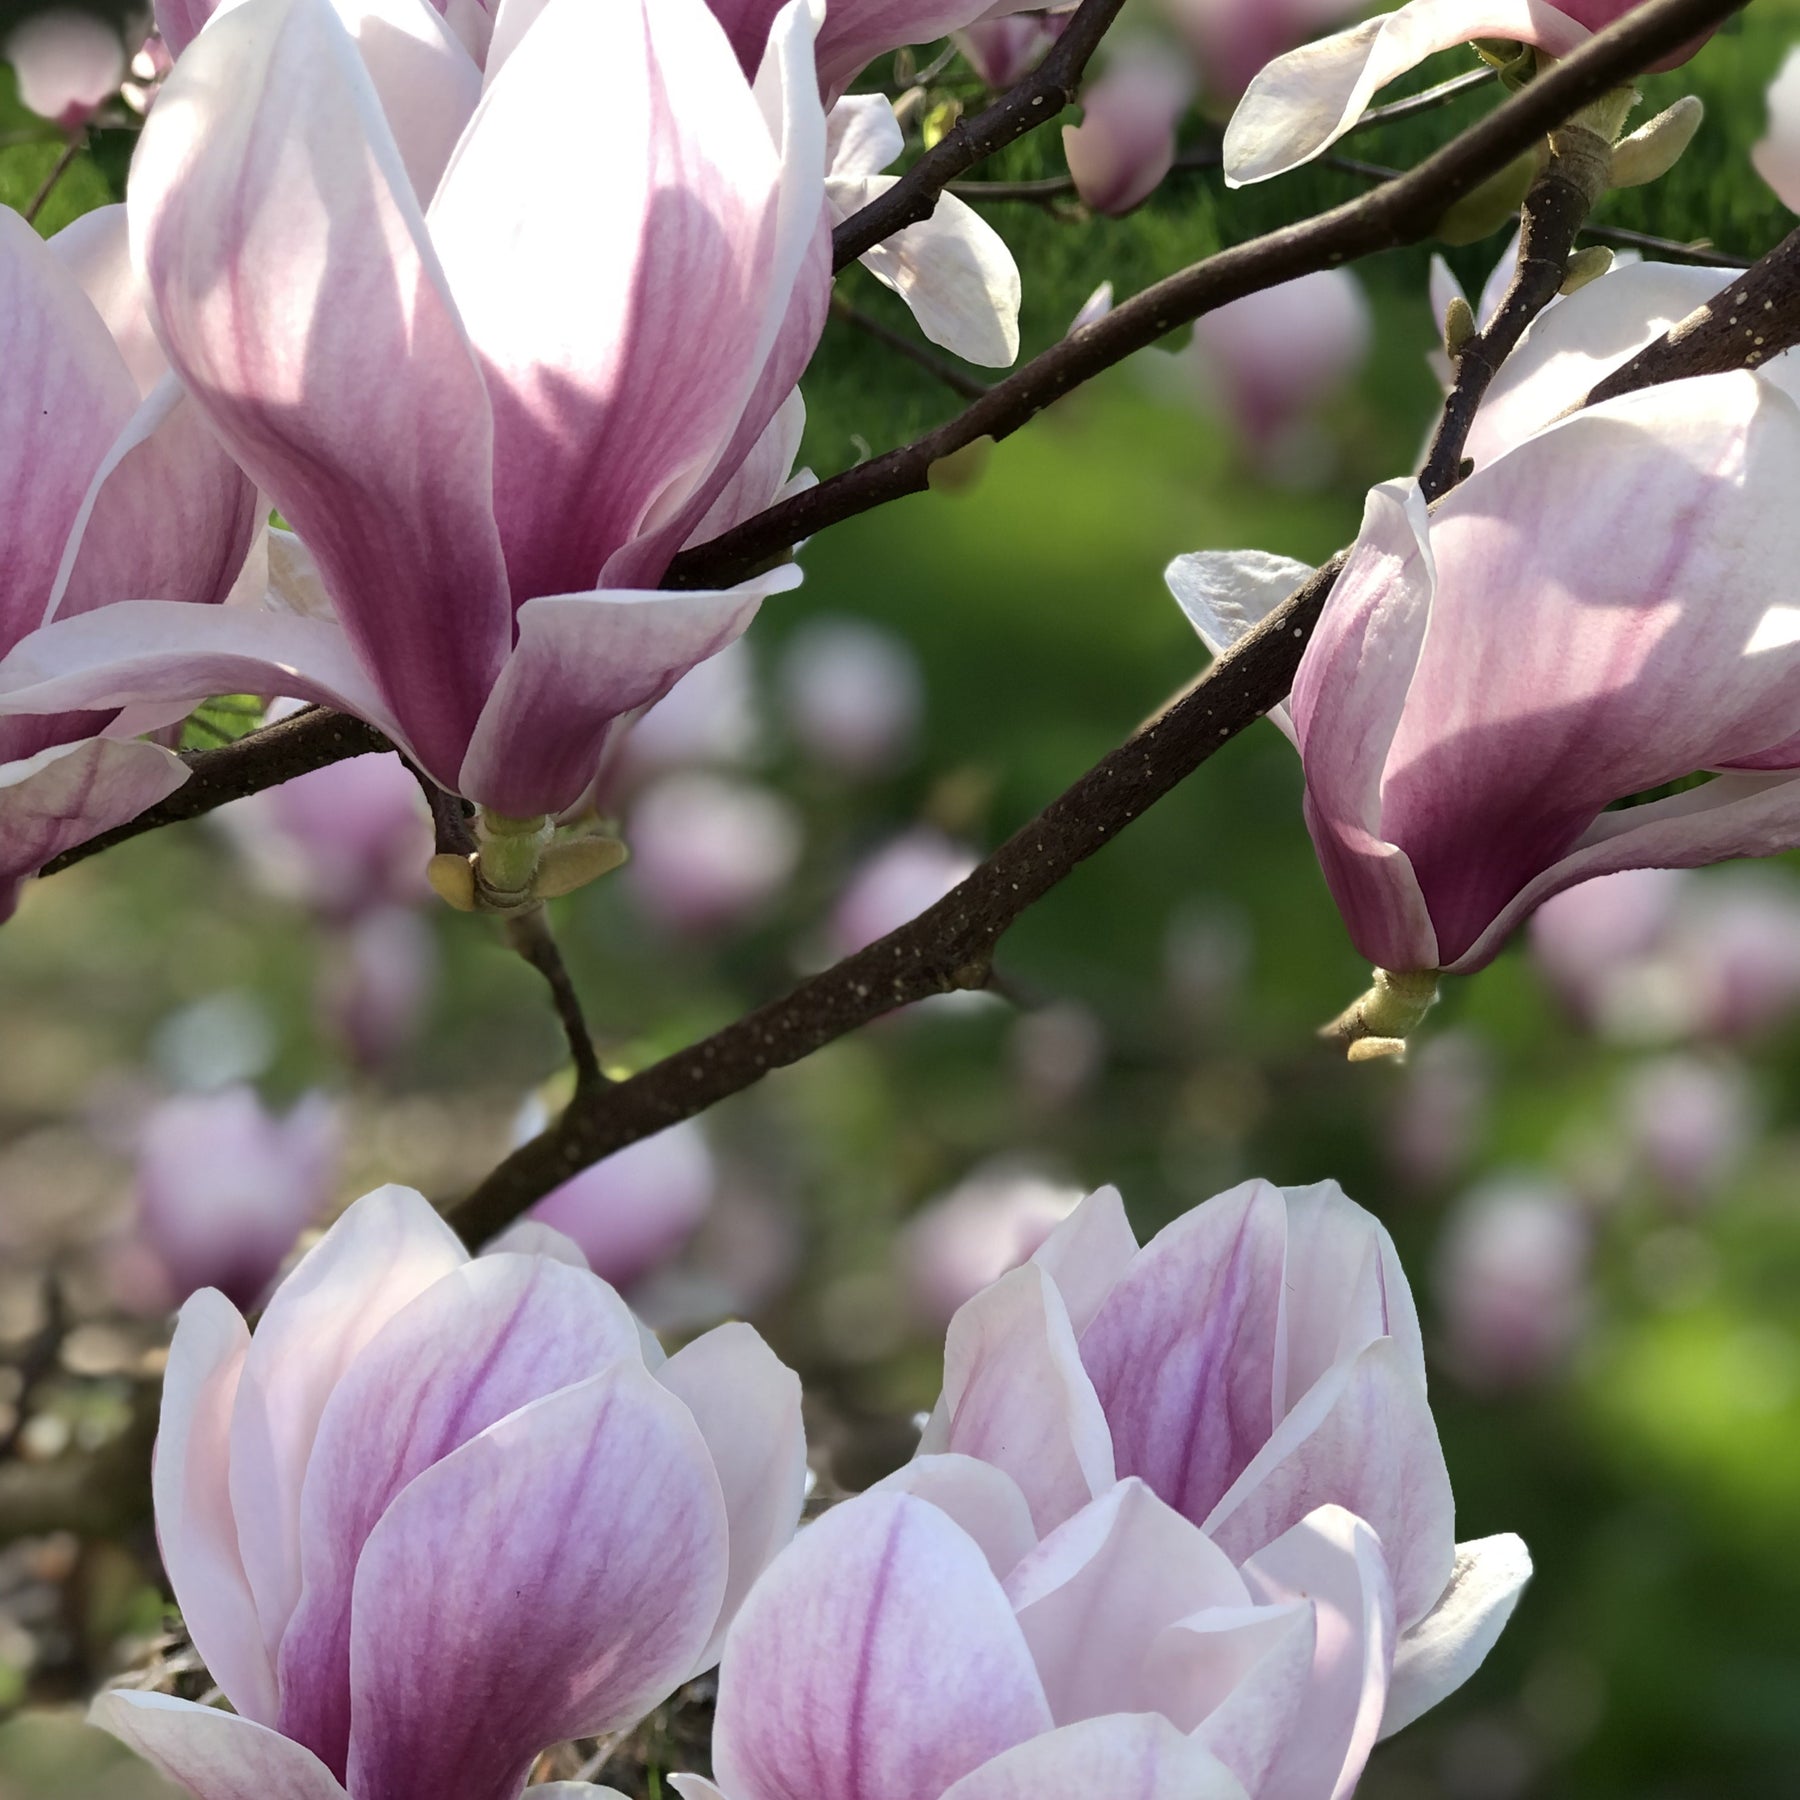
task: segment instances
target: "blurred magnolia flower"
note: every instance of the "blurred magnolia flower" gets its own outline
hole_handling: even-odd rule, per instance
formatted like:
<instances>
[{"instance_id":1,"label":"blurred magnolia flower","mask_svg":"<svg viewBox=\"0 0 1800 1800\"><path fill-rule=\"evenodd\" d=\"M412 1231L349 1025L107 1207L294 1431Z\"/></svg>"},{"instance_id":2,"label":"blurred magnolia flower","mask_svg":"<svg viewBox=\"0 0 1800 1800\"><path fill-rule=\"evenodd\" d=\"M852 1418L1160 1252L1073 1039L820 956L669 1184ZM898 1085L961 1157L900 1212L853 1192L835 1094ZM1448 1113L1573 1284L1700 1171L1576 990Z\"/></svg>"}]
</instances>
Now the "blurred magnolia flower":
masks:
<instances>
[{"instance_id":1,"label":"blurred magnolia flower","mask_svg":"<svg viewBox=\"0 0 1800 1800\"><path fill-rule=\"evenodd\" d=\"M278 1794L322 1800L516 1800L534 1757L549 1745L630 1725L717 1656L725 1625L797 1521L806 1469L797 1382L747 1326L723 1326L663 1361L614 1290L576 1263L580 1253L540 1227L547 1254L496 1254L473 1260L419 1194L387 1187L359 1200L279 1286L253 1337L223 1296L203 1291L182 1310L166 1373L153 1488L163 1561L189 1633L233 1713L141 1691L103 1693L90 1716L202 1800Z\"/></svg>"},{"instance_id":2,"label":"blurred magnolia flower","mask_svg":"<svg viewBox=\"0 0 1800 1800\"><path fill-rule=\"evenodd\" d=\"M1366 362L1373 342L1373 315L1359 280L1347 270L1332 269L1302 277L1205 313L1194 324L1191 344L1174 356L1175 365L1196 382L1203 397L1233 428L1252 457L1275 470L1295 465L1304 454L1304 439L1317 413L1348 386Z\"/></svg>"},{"instance_id":3,"label":"blurred magnolia flower","mask_svg":"<svg viewBox=\"0 0 1800 1800\"><path fill-rule=\"evenodd\" d=\"M1263 66L1320 30L1360 10L1358 0L1164 0L1164 11L1186 41L1207 91L1235 100Z\"/></svg>"},{"instance_id":4,"label":"blurred magnolia flower","mask_svg":"<svg viewBox=\"0 0 1800 1800\"><path fill-rule=\"evenodd\" d=\"M1423 1351L1410 1292L1386 1230L1331 1183L1285 1190L1252 1180L1181 1216L1140 1251L1114 1189L1092 1194L1028 1261L964 1305L948 1328L943 1393L921 1439L922 1456L972 1457L1004 1471L1021 1489L1033 1529L1047 1535L1121 1480L1135 1476L1240 1565L1267 1551L1321 1507L1344 1507L1379 1541L1397 1634L1382 1720L1386 1732L1406 1724L1469 1677L1498 1636L1530 1569L1522 1544L1510 1535L1457 1546L1450 1486L1426 1393Z\"/></svg>"},{"instance_id":5,"label":"blurred magnolia flower","mask_svg":"<svg viewBox=\"0 0 1800 1800\"><path fill-rule=\"evenodd\" d=\"M1488 1046L1474 1032L1452 1030L1433 1035L1411 1058L1388 1125L1386 1143L1393 1165L1407 1180L1418 1186L1435 1186L1451 1179L1468 1164L1483 1125L1494 1083Z\"/></svg>"},{"instance_id":6,"label":"blurred magnolia flower","mask_svg":"<svg viewBox=\"0 0 1800 1800\"><path fill-rule=\"evenodd\" d=\"M385 906L362 913L326 938L316 992L316 1007L322 1025L361 1068L377 1071L417 1040L437 987L440 967L439 943L431 926L410 906Z\"/></svg>"},{"instance_id":7,"label":"blurred magnolia flower","mask_svg":"<svg viewBox=\"0 0 1800 1800\"><path fill-rule=\"evenodd\" d=\"M1054 1114L1076 1103L1090 1090L1104 1068L1108 1050L1106 1031L1092 1010L1074 1001L1035 1007L1022 1013L1007 1036L1008 1060L1024 1100L1045 1112Z\"/></svg>"},{"instance_id":8,"label":"blurred magnolia flower","mask_svg":"<svg viewBox=\"0 0 1800 1800\"><path fill-rule=\"evenodd\" d=\"M234 1086L165 1100L150 1109L136 1131L135 1227L116 1268L123 1295L136 1310L166 1313L202 1288L214 1288L245 1310L256 1304L303 1231L320 1217L332 1200L341 1154L341 1123L335 1108L320 1094L309 1094L281 1119L268 1112L250 1087Z\"/></svg>"},{"instance_id":9,"label":"blurred magnolia flower","mask_svg":"<svg viewBox=\"0 0 1800 1800\"><path fill-rule=\"evenodd\" d=\"M852 777L880 774L902 762L913 749L923 708L923 679L917 655L897 633L858 619L826 615L808 621L796 630L784 646L778 674L784 720L795 739L815 759Z\"/></svg>"},{"instance_id":10,"label":"blurred magnolia flower","mask_svg":"<svg viewBox=\"0 0 1800 1800\"><path fill-rule=\"evenodd\" d=\"M697 765L730 766L751 761L765 732L749 641L740 638L684 675L664 698L644 712L618 741L614 770L609 770L606 786L630 786L654 772Z\"/></svg>"},{"instance_id":11,"label":"blurred magnolia flower","mask_svg":"<svg viewBox=\"0 0 1800 1800\"><path fill-rule=\"evenodd\" d=\"M1018 1491L996 1470L946 1456L926 1459L809 1525L772 1566L747 1603L722 1659L713 1746L714 1783L676 1775L682 1800L852 1800L899 1794L922 1800L1245 1800L1249 1794L1327 1800L1353 1789L1380 1726L1392 1652L1393 1605L1380 1548L1368 1526L1335 1505L1317 1508L1241 1568L1137 1479L1114 1486L1037 1544Z\"/></svg>"},{"instance_id":12,"label":"blurred magnolia flower","mask_svg":"<svg viewBox=\"0 0 1800 1800\"><path fill-rule=\"evenodd\" d=\"M1082 1201L1082 1190L1025 1167L997 1161L973 1170L961 1183L920 1210L901 1230L899 1248L912 1298L921 1315L942 1328L966 1301L1035 1254L1054 1230Z\"/></svg>"},{"instance_id":13,"label":"blurred magnolia flower","mask_svg":"<svg viewBox=\"0 0 1800 1800\"><path fill-rule=\"evenodd\" d=\"M1192 79L1178 55L1168 46L1146 41L1129 45L1111 59L1102 73L1082 90L1083 119L1079 126L1064 126L1062 136L1069 170L1083 203L1111 216L1124 215L1147 198L1169 172L1176 154L1176 129L1192 95Z\"/></svg>"},{"instance_id":14,"label":"blurred magnolia flower","mask_svg":"<svg viewBox=\"0 0 1800 1800\"><path fill-rule=\"evenodd\" d=\"M1768 92L1768 133L1751 152L1754 167L1790 211L1800 212L1800 45L1790 51Z\"/></svg>"},{"instance_id":15,"label":"blurred magnolia flower","mask_svg":"<svg viewBox=\"0 0 1800 1800\"><path fill-rule=\"evenodd\" d=\"M930 217L893 233L861 256L862 265L905 301L925 336L972 364L995 367L1009 366L1018 355L1019 271L1003 239L967 204L948 193L940 194ZM841 222L892 187L898 177L880 174L904 152L904 134L885 95L846 96L833 106L828 123L827 199L833 224Z\"/></svg>"},{"instance_id":16,"label":"blurred magnolia flower","mask_svg":"<svg viewBox=\"0 0 1800 1800\"><path fill-rule=\"evenodd\" d=\"M1071 13L1065 12L1027 12L980 20L952 34L955 43L983 84L993 91L1008 89L1026 76L1064 31Z\"/></svg>"},{"instance_id":17,"label":"blurred magnolia flower","mask_svg":"<svg viewBox=\"0 0 1800 1800\"><path fill-rule=\"evenodd\" d=\"M70 130L82 126L118 91L126 70L126 48L116 24L80 7L55 7L31 14L13 26L0 41L0 58L14 67L19 101L30 111Z\"/></svg>"},{"instance_id":18,"label":"blurred magnolia flower","mask_svg":"<svg viewBox=\"0 0 1800 1800\"><path fill-rule=\"evenodd\" d=\"M487 56L486 76L426 6L407 12L405 27L350 1L249 0L215 16L181 51L134 156L130 210L162 341L208 423L299 534L283 540L285 607L218 610L150 600L53 625L0 665L6 706L44 711L138 700L160 704L234 688L326 702L373 721L442 786L515 823L580 807L615 728L743 630L763 596L799 579L787 564L723 593L658 589L666 564L697 529L716 531L764 504L786 478L799 416L788 400L823 323L829 279L823 184L825 139L804 0L779 13L754 88L702 0L637 0L621 8L552 0ZM611 170L600 212L582 186L583 231L568 231L572 188L598 160ZM608 106L588 105L593 70L610 70ZM306 105L290 105L296 71L304 72ZM519 184L521 158L550 178Z\"/></svg>"},{"instance_id":19,"label":"blurred magnolia flower","mask_svg":"<svg viewBox=\"0 0 1800 1800\"><path fill-rule=\"evenodd\" d=\"M154 30L132 57L127 78L121 85L121 94L127 105L139 115L146 114L160 91L161 82L172 66L173 59L160 33Z\"/></svg>"},{"instance_id":20,"label":"blurred magnolia flower","mask_svg":"<svg viewBox=\"0 0 1800 1800\"><path fill-rule=\"evenodd\" d=\"M86 627L146 591L194 603L193 613L216 611L240 574L254 581L255 494L171 380L150 333L126 241L123 207L89 212L47 243L14 211L0 206L0 365L29 373L0 387L0 655L23 643L53 613ZM13 910L18 883L56 855L162 800L188 777L175 754L136 735L169 722L169 711L147 718L98 701L25 716L0 716L0 921Z\"/></svg>"},{"instance_id":21,"label":"blurred magnolia flower","mask_svg":"<svg viewBox=\"0 0 1800 1800\"><path fill-rule=\"evenodd\" d=\"M536 1204L527 1217L560 1233L578 1247L592 1271L618 1289L629 1288L676 1255L706 1220L719 1189L720 1173L703 1129L695 1121L684 1121L607 1157L585 1169ZM549 1122L540 1103L532 1102L521 1115L519 1140L536 1135ZM504 1234L491 1249L507 1248Z\"/></svg>"},{"instance_id":22,"label":"blurred magnolia flower","mask_svg":"<svg viewBox=\"0 0 1800 1800\"><path fill-rule=\"evenodd\" d=\"M1697 1201L1714 1195L1738 1167L1756 1135L1756 1107L1747 1073L1737 1062L1673 1053L1641 1062L1626 1077L1621 1105L1622 1121L1635 1156L1664 1190L1683 1201Z\"/></svg>"},{"instance_id":23,"label":"blurred magnolia flower","mask_svg":"<svg viewBox=\"0 0 1800 1800\"><path fill-rule=\"evenodd\" d=\"M1467 1383L1484 1389L1528 1385L1547 1376L1569 1355L1588 1317L1589 1230L1573 1195L1557 1184L1533 1177L1501 1174L1468 1191L1450 1214L1437 1248L1432 1278L1452 1368Z\"/></svg>"},{"instance_id":24,"label":"blurred magnolia flower","mask_svg":"<svg viewBox=\"0 0 1800 1800\"><path fill-rule=\"evenodd\" d=\"M1564 56L1638 4L1640 0L1564 0L1560 8L1544 0L1412 0L1407 4L1277 58L1254 76L1223 138L1226 185L1238 186L1276 176L1321 154L1353 127L1382 87L1439 52L1478 41L1497 40L1529 46L1550 57ZM1660 62L1659 68L1672 68L1693 54L1705 37Z\"/></svg>"},{"instance_id":25,"label":"blurred magnolia flower","mask_svg":"<svg viewBox=\"0 0 1800 1800\"><path fill-rule=\"evenodd\" d=\"M269 895L301 905L327 920L341 923L392 905L420 902L429 896L423 869L433 850L432 826L418 784L395 754L351 758L309 772L220 808L214 817L243 857L252 876Z\"/></svg>"},{"instance_id":26,"label":"blurred magnolia flower","mask_svg":"<svg viewBox=\"0 0 1800 1800\"><path fill-rule=\"evenodd\" d=\"M664 775L641 790L632 803L624 833L632 851L623 878L644 915L677 932L700 935L736 929L750 921L778 895L794 874L803 846L803 826L797 811L776 791L754 782L700 771Z\"/></svg>"},{"instance_id":27,"label":"blurred magnolia flower","mask_svg":"<svg viewBox=\"0 0 1800 1800\"><path fill-rule=\"evenodd\" d=\"M834 909L828 934L834 957L847 957L909 922L947 894L977 867L981 858L970 848L954 841L932 827L919 826L891 840L865 860L849 880Z\"/></svg>"}]
</instances>

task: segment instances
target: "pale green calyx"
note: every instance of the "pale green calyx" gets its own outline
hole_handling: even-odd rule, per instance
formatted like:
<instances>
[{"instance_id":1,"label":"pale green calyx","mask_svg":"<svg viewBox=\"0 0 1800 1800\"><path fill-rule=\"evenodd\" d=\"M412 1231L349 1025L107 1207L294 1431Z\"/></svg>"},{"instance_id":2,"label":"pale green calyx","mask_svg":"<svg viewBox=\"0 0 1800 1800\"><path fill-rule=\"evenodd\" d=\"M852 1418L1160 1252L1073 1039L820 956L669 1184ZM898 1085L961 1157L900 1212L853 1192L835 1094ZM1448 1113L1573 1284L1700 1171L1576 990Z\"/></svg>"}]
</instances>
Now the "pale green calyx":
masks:
<instances>
[{"instance_id":1,"label":"pale green calyx","mask_svg":"<svg viewBox=\"0 0 1800 1800\"><path fill-rule=\"evenodd\" d=\"M1451 299L1446 309L1444 320L1444 346L1446 353L1454 363L1477 334L1477 321L1472 307L1467 299L1459 294Z\"/></svg>"},{"instance_id":2,"label":"pale green calyx","mask_svg":"<svg viewBox=\"0 0 1800 1800\"><path fill-rule=\"evenodd\" d=\"M1617 188L1645 185L1668 173L1690 145L1704 120L1705 106L1698 96L1689 95L1682 98L1615 145L1612 158L1611 185Z\"/></svg>"},{"instance_id":3,"label":"pale green calyx","mask_svg":"<svg viewBox=\"0 0 1800 1800\"><path fill-rule=\"evenodd\" d=\"M1394 972L1375 968L1373 986L1340 1016L1319 1031L1321 1037L1344 1046L1348 1061L1357 1062L1403 1057L1408 1036L1416 1029L1439 996L1439 976L1436 970Z\"/></svg>"},{"instance_id":4,"label":"pale green calyx","mask_svg":"<svg viewBox=\"0 0 1800 1800\"><path fill-rule=\"evenodd\" d=\"M475 819L477 848L466 856L444 851L431 859L426 873L435 891L456 910L487 913L503 917L516 916L548 899L570 893L620 866L628 858L624 844L598 827L559 832L549 815L516 819L482 808Z\"/></svg>"},{"instance_id":5,"label":"pale green calyx","mask_svg":"<svg viewBox=\"0 0 1800 1800\"><path fill-rule=\"evenodd\" d=\"M1561 295L1568 296L1608 273L1614 265L1614 252L1607 246L1588 246L1573 253L1565 266L1565 279L1559 291Z\"/></svg>"}]
</instances>

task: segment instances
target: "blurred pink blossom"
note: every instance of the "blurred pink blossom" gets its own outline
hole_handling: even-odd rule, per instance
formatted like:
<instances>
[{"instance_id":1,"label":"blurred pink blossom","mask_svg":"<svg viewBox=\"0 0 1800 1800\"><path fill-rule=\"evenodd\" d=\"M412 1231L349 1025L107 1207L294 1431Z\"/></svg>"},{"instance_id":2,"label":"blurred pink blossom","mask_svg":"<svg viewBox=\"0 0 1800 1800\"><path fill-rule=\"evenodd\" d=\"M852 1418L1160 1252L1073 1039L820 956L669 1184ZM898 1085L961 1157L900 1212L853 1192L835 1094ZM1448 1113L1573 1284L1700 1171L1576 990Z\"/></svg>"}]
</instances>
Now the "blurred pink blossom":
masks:
<instances>
[{"instance_id":1,"label":"blurred pink blossom","mask_svg":"<svg viewBox=\"0 0 1800 1800\"><path fill-rule=\"evenodd\" d=\"M649 918L677 933L702 935L741 928L768 907L794 875L803 847L803 824L797 811L775 790L743 779L696 770L664 775L640 790L630 805L624 834L632 855L622 876L640 910Z\"/></svg>"},{"instance_id":2,"label":"blurred pink blossom","mask_svg":"<svg viewBox=\"0 0 1800 1800\"><path fill-rule=\"evenodd\" d=\"M980 20L951 35L979 79L991 90L1005 90L1019 81L1037 64L1066 27L1070 14L1066 12L1026 12Z\"/></svg>"},{"instance_id":3,"label":"blurred pink blossom","mask_svg":"<svg viewBox=\"0 0 1800 1800\"><path fill-rule=\"evenodd\" d=\"M1768 92L1768 133L1752 150L1752 159L1759 173L1790 211L1800 212L1800 45L1790 51Z\"/></svg>"},{"instance_id":4,"label":"blurred pink blossom","mask_svg":"<svg viewBox=\"0 0 1800 1800\"><path fill-rule=\"evenodd\" d=\"M29 110L70 131L85 124L118 91L126 70L126 48L117 25L82 7L56 7L31 14L12 27L0 43L0 59L13 65L20 102Z\"/></svg>"},{"instance_id":5,"label":"blurred pink blossom","mask_svg":"<svg viewBox=\"0 0 1800 1800\"><path fill-rule=\"evenodd\" d=\"M1260 69L1271 60L1361 10L1359 0L1164 0L1164 11L1189 46L1204 87L1211 94L1230 99L1240 96Z\"/></svg>"},{"instance_id":6,"label":"blurred pink blossom","mask_svg":"<svg viewBox=\"0 0 1800 1800\"><path fill-rule=\"evenodd\" d=\"M923 680L918 657L902 637L883 627L847 617L821 616L799 627L785 645L779 667L781 701L788 729L810 756L852 778L882 774L903 762L914 749L924 703Z\"/></svg>"},{"instance_id":7,"label":"blurred pink blossom","mask_svg":"<svg viewBox=\"0 0 1800 1800\"><path fill-rule=\"evenodd\" d=\"M1495 1079L1485 1041L1471 1031L1448 1030L1431 1034L1409 1059L1389 1122L1386 1142L1396 1170L1415 1186L1434 1187L1453 1179L1469 1165L1484 1124Z\"/></svg>"},{"instance_id":8,"label":"blurred pink blossom","mask_svg":"<svg viewBox=\"0 0 1800 1800\"><path fill-rule=\"evenodd\" d=\"M1713 1197L1739 1166L1755 1137L1757 1111L1747 1072L1736 1061L1672 1053L1644 1061L1627 1073L1621 1105L1622 1122L1637 1158L1664 1190L1679 1200L1691 1203Z\"/></svg>"},{"instance_id":9,"label":"blurred pink blossom","mask_svg":"<svg viewBox=\"0 0 1800 1800\"><path fill-rule=\"evenodd\" d=\"M436 931L415 908L390 905L365 912L328 936L322 948L323 964L317 979L316 1004L322 1025L360 1067L371 1071L383 1068L419 1038L438 985L441 961Z\"/></svg>"},{"instance_id":10,"label":"blurred pink blossom","mask_svg":"<svg viewBox=\"0 0 1800 1800\"><path fill-rule=\"evenodd\" d=\"M893 839L869 856L855 871L838 900L828 930L833 957L847 957L910 921L943 897L971 873L981 860L975 851L929 826L919 826Z\"/></svg>"},{"instance_id":11,"label":"blurred pink blossom","mask_svg":"<svg viewBox=\"0 0 1800 1800\"><path fill-rule=\"evenodd\" d=\"M1122 49L1082 91L1082 123L1062 128L1063 143L1069 169L1082 200L1093 209L1117 217L1130 211L1150 195L1168 173L1176 154L1176 129L1192 95L1192 81L1182 58L1170 47L1145 40Z\"/></svg>"}]
</instances>

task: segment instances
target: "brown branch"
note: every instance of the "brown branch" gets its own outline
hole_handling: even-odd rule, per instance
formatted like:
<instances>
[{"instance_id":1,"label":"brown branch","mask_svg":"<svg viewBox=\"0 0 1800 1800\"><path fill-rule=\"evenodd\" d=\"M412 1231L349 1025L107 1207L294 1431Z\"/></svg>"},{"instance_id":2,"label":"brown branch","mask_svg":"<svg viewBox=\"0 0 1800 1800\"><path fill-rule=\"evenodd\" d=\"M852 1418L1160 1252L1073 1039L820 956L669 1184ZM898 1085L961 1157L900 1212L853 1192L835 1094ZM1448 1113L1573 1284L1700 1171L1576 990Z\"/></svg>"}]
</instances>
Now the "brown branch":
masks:
<instances>
[{"instance_id":1,"label":"brown branch","mask_svg":"<svg viewBox=\"0 0 1800 1800\"><path fill-rule=\"evenodd\" d=\"M577 991L563 959L542 903L504 920L503 928L508 944L544 977L565 1036L576 1073L576 1099L612 1084L602 1069Z\"/></svg>"},{"instance_id":2,"label":"brown branch","mask_svg":"<svg viewBox=\"0 0 1800 1800\"><path fill-rule=\"evenodd\" d=\"M931 217L941 192L958 176L1065 109L1076 99L1086 66L1124 5L1122 0L1084 0L1049 54L1017 84L972 118L965 118L913 164L889 189L837 226L833 234L833 268L838 272L898 231Z\"/></svg>"},{"instance_id":3,"label":"brown branch","mask_svg":"<svg viewBox=\"0 0 1800 1800\"><path fill-rule=\"evenodd\" d=\"M83 130L71 136L42 182L23 210L22 216L28 224L34 224L54 189L85 146L87 133Z\"/></svg>"},{"instance_id":4,"label":"brown branch","mask_svg":"<svg viewBox=\"0 0 1800 1800\"><path fill-rule=\"evenodd\" d=\"M932 465L981 438L1007 437L1065 393L1198 316L1246 295L1372 253L1426 239L1450 205L1624 80L1741 8L1748 0L1649 0L1542 74L1410 172L1315 218L1229 249L1161 281L1027 363L959 415L909 445L868 460L772 507L733 530L676 558L666 585L720 587L746 577L816 531L928 486Z\"/></svg>"}]
</instances>

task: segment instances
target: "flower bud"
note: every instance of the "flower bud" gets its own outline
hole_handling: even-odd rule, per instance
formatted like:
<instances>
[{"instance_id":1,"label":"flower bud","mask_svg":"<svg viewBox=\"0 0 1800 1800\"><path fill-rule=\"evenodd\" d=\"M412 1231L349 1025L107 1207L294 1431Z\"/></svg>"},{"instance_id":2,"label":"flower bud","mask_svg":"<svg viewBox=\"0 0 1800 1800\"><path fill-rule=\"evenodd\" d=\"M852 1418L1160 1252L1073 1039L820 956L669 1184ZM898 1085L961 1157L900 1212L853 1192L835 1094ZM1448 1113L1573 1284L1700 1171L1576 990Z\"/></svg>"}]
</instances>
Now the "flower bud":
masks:
<instances>
[{"instance_id":1,"label":"flower bud","mask_svg":"<svg viewBox=\"0 0 1800 1800\"><path fill-rule=\"evenodd\" d=\"M1611 169L1611 186L1624 188L1647 184L1669 172L1690 145L1704 120L1704 104L1697 95L1685 96L1617 144L1614 148Z\"/></svg>"},{"instance_id":2,"label":"flower bud","mask_svg":"<svg viewBox=\"0 0 1800 1800\"><path fill-rule=\"evenodd\" d=\"M0 58L12 64L17 80L19 101L30 111L70 131L83 125L117 92L126 70L125 50L116 26L87 9L57 7L31 15L13 27L0 44Z\"/></svg>"},{"instance_id":3,"label":"flower bud","mask_svg":"<svg viewBox=\"0 0 1800 1800\"><path fill-rule=\"evenodd\" d=\"M1192 79L1172 51L1143 44L1122 51L1082 93L1083 119L1079 126L1064 127L1062 136L1070 171L1082 200L1094 210L1118 217L1134 209L1160 184L1172 165L1176 150L1176 128L1192 94Z\"/></svg>"}]
</instances>

